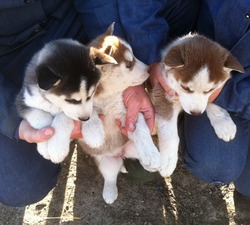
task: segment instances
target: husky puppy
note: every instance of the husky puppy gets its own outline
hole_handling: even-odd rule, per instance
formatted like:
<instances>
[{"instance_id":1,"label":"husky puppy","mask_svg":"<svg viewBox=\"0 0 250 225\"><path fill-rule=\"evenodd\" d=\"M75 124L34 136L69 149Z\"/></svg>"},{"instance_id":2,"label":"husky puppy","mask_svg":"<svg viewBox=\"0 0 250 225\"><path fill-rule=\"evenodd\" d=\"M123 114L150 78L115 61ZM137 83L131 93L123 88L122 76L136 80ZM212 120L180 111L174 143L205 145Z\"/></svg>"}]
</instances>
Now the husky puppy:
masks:
<instances>
[{"instance_id":1,"label":"husky puppy","mask_svg":"<svg viewBox=\"0 0 250 225\"><path fill-rule=\"evenodd\" d=\"M223 86L230 77L230 72L234 70L240 72L244 72L243 68L237 60L230 52L216 43L203 36L196 34L185 36L176 40L168 46L163 52L162 62L165 64L165 74L162 75L169 87L174 90L177 95L171 98L163 89L160 85L153 87L152 96L156 111L156 119L159 147L162 158L162 164L160 172L163 177L170 176L176 167L178 154L179 139L177 129L177 117L182 110L191 115L199 115L206 111L208 117L214 129L217 136L221 139L227 142L233 139L236 133L236 126L227 111L212 103L208 103L209 97L219 88Z\"/></svg>"},{"instance_id":2,"label":"husky puppy","mask_svg":"<svg viewBox=\"0 0 250 225\"><path fill-rule=\"evenodd\" d=\"M152 140L150 132L144 119L143 115L139 113L137 124L134 132L128 132L128 137L122 135L118 126L116 125L115 120L118 119L125 125L126 109L123 102L123 91L128 87L142 84L147 79L149 75L148 71L149 67L140 61L134 56L130 45L125 41L113 35L114 24L112 24L104 35L100 36L90 44L104 53L108 54L116 60L118 64L101 65L99 68L101 72L101 78L94 97L94 111L90 119L83 123L83 129L82 131L84 139L78 141L82 149L95 158L99 169L104 178L103 197L106 203L110 204L114 202L118 195L117 184L117 177L120 171L124 172L123 162L123 158L137 158L145 169L151 171L155 171L159 168L161 161L159 152ZM101 143L101 138L104 133L104 143L99 147L93 147L96 142ZM98 114L104 114L104 118L101 123Z\"/></svg>"},{"instance_id":3,"label":"husky puppy","mask_svg":"<svg viewBox=\"0 0 250 225\"><path fill-rule=\"evenodd\" d=\"M24 80L23 86L16 100L17 109L21 117L27 120L33 128L40 129L47 126L52 126L55 130L54 136L47 141L37 144L38 152L45 158L50 160L55 163L61 162L68 154L69 150L70 136L74 125L72 120L79 120L83 121L88 120L92 112L93 104L93 96L100 78L100 71L97 69L96 64L111 63L116 63L113 58L92 47L87 47L74 40L68 39L59 39L51 42L47 44L37 53L33 57L27 67Z\"/></svg>"}]
</instances>

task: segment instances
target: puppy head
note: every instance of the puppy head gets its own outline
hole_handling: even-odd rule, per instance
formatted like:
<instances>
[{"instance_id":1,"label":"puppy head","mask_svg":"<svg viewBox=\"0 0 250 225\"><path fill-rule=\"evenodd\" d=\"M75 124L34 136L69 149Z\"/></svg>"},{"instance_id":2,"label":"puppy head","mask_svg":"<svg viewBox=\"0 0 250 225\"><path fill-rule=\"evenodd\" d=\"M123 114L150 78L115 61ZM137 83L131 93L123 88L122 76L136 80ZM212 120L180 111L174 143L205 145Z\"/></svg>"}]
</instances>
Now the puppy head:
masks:
<instances>
[{"instance_id":1,"label":"puppy head","mask_svg":"<svg viewBox=\"0 0 250 225\"><path fill-rule=\"evenodd\" d=\"M178 94L180 103L185 111L190 114L199 115L205 111L210 95L217 89L223 86L226 81L230 78L230 74L233 70L243 73L244 69L233 55L229 51L212 41L203 36L195 34L196 35L188 35L173 42L163 53L163 61L165 64L166 73L164 78L169 86Z\"/></svg>"},{"instance_id":2,"label":"puppy head","mask_svg":"<svg viewBox=\"0 0 250 225\"><path fill-rule=\"evenodd\" d=\"M100 36L90 43L90 46L97 48L102 52L112 57L116 60L117 64L109 64L98 66L101 72L100 87L102 91L107 91L107 89L115 91L122 91L131 86L135 86L143 83L147 79L149 75L148 71L149 67L136 58L133 53L131 46L124 40L116 36L112 36L113 31L114 27L113 23L109 28L104 34Z\"/></svg>"},{"instance_id":3,"label":"puppy head","mask_svg":"<svg viewBox=\"0 0 250 225\"><path fill-rule=\"evenodd\" d=\"M94 48L90 48L83 45L76 41L65 39L61 39L49 43L39 52L36 58L35 66L32 67L36 75L37 81L36 81L44 97L54 105L58 107L69 117L76 120L86 120L91 116L93 105L93 100L92 98L100 79L100 72L96 65L101 65L107 63L116 63L113 58Z\"/></svg>"}]
</instances>

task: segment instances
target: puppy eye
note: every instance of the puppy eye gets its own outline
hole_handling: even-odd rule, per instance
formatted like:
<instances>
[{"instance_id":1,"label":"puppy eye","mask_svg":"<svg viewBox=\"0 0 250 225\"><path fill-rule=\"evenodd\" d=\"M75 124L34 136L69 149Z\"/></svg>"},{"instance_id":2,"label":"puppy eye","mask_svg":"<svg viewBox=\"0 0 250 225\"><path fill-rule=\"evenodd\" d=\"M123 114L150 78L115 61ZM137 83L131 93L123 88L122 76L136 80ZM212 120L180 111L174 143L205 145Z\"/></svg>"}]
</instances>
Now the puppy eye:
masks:
<instances>
[{"instance_id":1,"label":"puppy eye","mask_svg":"<svg viewBox=\"0 0 250 225\"><path fill-rule=\"evenodd\" d=\"M91 96L90 96L86 98L86 102L87 101L91 99Z\"/></svg>"},{"instance_id":2,"label":"puppy eye","mask_svg":"<svg viewBox=\"0 0 250 225\"><path fill-rule=\"evenodd\" d=\"M128 61L126 61L126 68L131 68L132 66L132 62Z\"/></svg>"},{"instance_id":3,"label":"puppy eye","mask_svg":"<svg viewBox=\"0 0 250 225\"><path fill-rule=\"evenodd\" d=\"M207 94L213 91L215 89L213 88L210 89L206 91L203 91L204 94Z\"/></svg>"},{"instance_id":4,"label":"puppy eye","mask_svg":"<svg viewBox=\"0 0 250 225\"><path fill-rule=\"evenodd\" d=\"M182 89L189 93L193 93L193 91L188 87L184 87L186 86L181 85Z\"/></svg>"},{"instance_id":5,"label":"puppy eye","mask_svg":"<svg viewBox=\"0 0 250 225\"><path fill-rule=\"evenodd\" d=\"M64 100L72 104L81 104L81 100L70 99L66 99Z\"/></svg>"}]
</instances>

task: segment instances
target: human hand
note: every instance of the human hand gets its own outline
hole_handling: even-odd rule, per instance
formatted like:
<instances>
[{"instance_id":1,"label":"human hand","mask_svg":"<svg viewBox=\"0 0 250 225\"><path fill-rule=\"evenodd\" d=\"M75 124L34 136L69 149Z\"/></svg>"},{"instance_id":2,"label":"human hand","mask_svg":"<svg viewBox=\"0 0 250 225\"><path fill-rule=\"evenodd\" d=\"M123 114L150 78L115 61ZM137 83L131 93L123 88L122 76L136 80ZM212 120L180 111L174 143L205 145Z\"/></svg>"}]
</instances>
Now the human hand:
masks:
<instances>
[{"instance_id":1,"label":"human hand","mask_svg":"<svg viewBox=\"0 0 250 225\"><path fill-rule=\"evenodd\" d=\"M217 98L221 91L223 87L216 89L209 98L209 102L212 102Z\"/></svg>"},{"instance_id":2,"label":"human hand","mask_svg":"<svg viewBox=\"0 0 250 225\"><path fill-rule=\"evenodd\" d=\"M154 63L150 65L150 75L149 79L152 86L153 86L159 83L170 96L174 96L175 94L175 93L166 83L163 77L164 70L165 67L163 63L159 62L158 63Z\"/></svg>"},{"instance_id":3,"label":"human hand","mask_svg":"<svg viewBox=\"0 0 250 225\"><path fill-rule=\"evenodd\" d=\"M74 121L74 127L71 134L71 139L78 139L83 138L82 131L82 122L80 121Z\"/></svg>"},{"instance_id":4,"label":"human hand","mask_svg":"<svg viewBox=\"0 0 250 225\"><path fill-rule=\"evenodd\" d=\"M153 131L154 125L155 114L153 105L143 85L139 85L139 86L130 87L125 90L123 94L123 100L125 105L127 109L127 112L125 122L125 126L126 130L130 131L134 131L136 122L137 122L138 113L141 112L144 116L146 122L151 132Z\"/></svg>"},{"instance_id":5,"label":"human hand","mask_svg":"<svg viewBox=\"0 0 250 225\"><path fill-rule=\"evenodd\" d=\"M19 139L25 140L26 141L30 143L37 143L46 141L51 138L54 134L55 132L53 128L51 127L47 127L40 129L36 129L31 126L26 120L22 120L19 127ZM81 121L74 121L74 128L71 134L71 139L73 139L82 138L81 127Z\"/></svg>"},{"instance_id":6,"label":"human hand","mask_svg":"<svg viewBox=\"0 0 250 225\"><path fill-rule=\"evenodd\" d=\"M52 127L47 127L40 129L36 129L31 126L26 120L22 120L19 127L19 139L25 140L26 141L30 143L37 143L46 141L53 136L55 131L54 130Z\"/></svg>"}]
</instances>

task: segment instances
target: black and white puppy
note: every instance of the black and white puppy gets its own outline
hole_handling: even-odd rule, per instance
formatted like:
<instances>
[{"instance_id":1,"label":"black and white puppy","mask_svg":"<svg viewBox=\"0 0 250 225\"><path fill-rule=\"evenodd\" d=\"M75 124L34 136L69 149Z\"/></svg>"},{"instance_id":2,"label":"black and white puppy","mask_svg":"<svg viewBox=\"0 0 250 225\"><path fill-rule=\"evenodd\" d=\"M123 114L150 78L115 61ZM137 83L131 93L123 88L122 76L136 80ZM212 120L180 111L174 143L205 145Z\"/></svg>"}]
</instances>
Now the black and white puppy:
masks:
<instances>
[{"instance_id":1,"label":"black and white puppy","mask_svg":"<svg viewBox=\"0 0 250 225\"><path fill-rule=\"evenodd\" d=\"M37 144L38 152L45 158L55 163L62 162L69 152L70 136L74 125L73 120L79 120L83 121L88 120L92 113L93 103L93 96L100 79L100 73L95 64L117 63L113 58L92 47L86 47L77 41L69 39L59 39L51 42L47 44L38 52L34 55L27 67L22 89L18 95L16 101L17 108L20 116L28 121L33 128L40 129L47 126L52 126L55 130L54 136L47 141Z\"/></svg>"}]
</instances>

